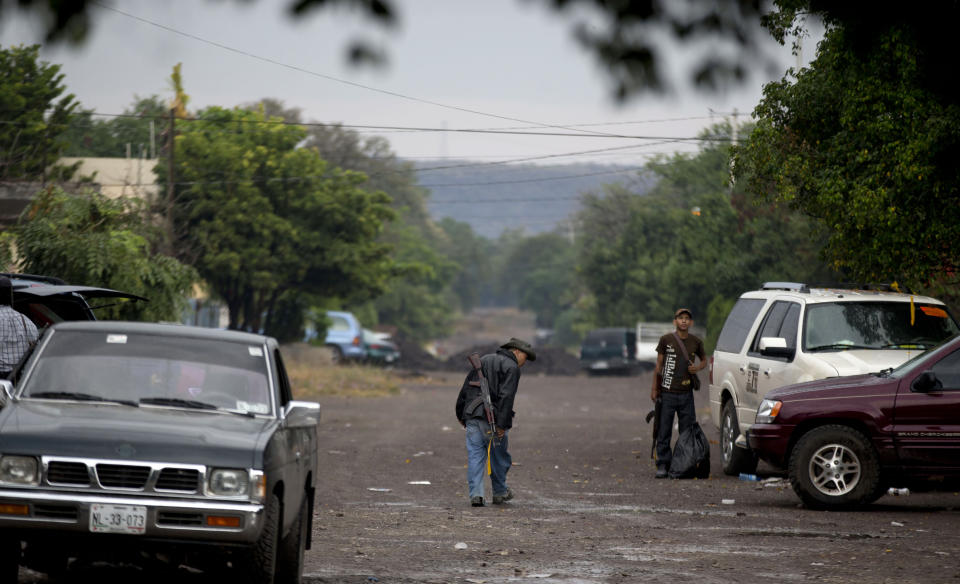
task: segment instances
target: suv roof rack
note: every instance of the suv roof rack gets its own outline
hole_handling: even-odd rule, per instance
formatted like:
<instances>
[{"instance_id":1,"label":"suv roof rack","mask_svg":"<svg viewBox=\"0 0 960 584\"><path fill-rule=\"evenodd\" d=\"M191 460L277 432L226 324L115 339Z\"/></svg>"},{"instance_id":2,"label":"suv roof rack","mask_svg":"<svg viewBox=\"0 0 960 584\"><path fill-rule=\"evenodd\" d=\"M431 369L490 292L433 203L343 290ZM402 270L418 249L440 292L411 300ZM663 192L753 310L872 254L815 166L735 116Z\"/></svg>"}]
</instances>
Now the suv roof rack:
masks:
<instances>
[{"instance_id":1,"label":"suv roof rack","mask_svg":"<svg viewBox=\"0 0 960 584\"><path fill-rule=\"evenodd\" d=\"M803 293L809 293L810 290L806 284L793 282L767 282L762 285L762 290L782 290L795 291Z\"/></svg>"}]
</instances>

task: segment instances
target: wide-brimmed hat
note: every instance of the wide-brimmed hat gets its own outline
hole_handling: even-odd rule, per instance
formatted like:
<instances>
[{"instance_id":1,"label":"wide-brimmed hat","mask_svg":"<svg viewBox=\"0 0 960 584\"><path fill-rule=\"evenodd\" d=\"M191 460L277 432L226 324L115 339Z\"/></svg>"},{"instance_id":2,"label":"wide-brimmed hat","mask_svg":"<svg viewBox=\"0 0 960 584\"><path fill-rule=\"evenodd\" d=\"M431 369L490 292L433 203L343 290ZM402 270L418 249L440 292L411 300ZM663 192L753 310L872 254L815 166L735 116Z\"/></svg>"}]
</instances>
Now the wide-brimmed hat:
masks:
<instances>
[{"instance_id":1,"label":"wide-brimmed hat","mask_svg":"<svg viewBox=\"0 0 960 584\"><path fill-rule=\"evenodd\" d=\"M682 313L686 313L690 318L691 319L693 319L693 315L690 309L686 308L680 308L676 310L675 314L675 318L679 318L679 317Z\"/></svg>"},{"instance_id":2,"label":"wide-brimmed hat","mask_svg":"<svg viewBox=\"0 0 960 584\"><path fill-rule=\"evenodd\" d=\"M536 355L531 344L522 340L515 338L511 338L508 342L500 346L500 348L507 349L516 349L520 350L526 354L529 361L536 361Z\"/></svg>"}]
</instances>

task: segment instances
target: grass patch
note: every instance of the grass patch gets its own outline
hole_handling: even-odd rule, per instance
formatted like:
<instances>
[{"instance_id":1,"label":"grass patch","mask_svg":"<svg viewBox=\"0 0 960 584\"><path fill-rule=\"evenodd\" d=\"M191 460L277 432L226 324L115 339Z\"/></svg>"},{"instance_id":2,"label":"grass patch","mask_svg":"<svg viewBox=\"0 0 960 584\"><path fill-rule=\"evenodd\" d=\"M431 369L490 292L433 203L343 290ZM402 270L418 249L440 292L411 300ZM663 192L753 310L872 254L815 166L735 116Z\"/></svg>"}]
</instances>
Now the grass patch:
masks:
<instances>
[{"instance_id":1,"label":"grass patch","mask_svg":"<svg viewBox=\"0 0 960 584\"><path fill-rule=\"evenodd\" d=\"M400 378L391 371L376 367L361 365L335 365L332 361L331 352L324 347L316 347L305 344L295 344L282 347L287 371L292 387L295 399L316 401L323 396L379 397L398 393L400 388Z\"/></svg>"}]
</instances>

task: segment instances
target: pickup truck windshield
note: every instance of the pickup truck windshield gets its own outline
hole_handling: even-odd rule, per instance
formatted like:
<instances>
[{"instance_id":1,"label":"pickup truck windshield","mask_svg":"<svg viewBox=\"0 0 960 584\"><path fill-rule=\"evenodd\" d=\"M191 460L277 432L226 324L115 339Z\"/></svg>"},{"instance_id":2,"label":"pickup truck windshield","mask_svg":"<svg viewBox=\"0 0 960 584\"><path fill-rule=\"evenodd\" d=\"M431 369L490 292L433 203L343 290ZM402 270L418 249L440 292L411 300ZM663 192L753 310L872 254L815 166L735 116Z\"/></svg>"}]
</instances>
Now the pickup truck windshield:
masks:
<instances>
[{"instance_id":1,"label":"pickup truck windshield","mask_svg":"<svg viewBox=\"0 0 960 584\"><path fill-rule=\"evenodd\" d=\"M927 350L959 332L957 324L943 305L881 301L851 301L811 304L806 309L802 345L805 352L836 351L855 349L896 349Z\"/></svg>"},{"instance_id":2,"label":"pickup truck windshield","mask_svg":"<svg viewBox=\"0 0 960 584\"><path fill-rule=\"evenodd\" d=\"M21 398L68 399L77 395L97 396L105 401L118 401L165 407L197 409L196 403L207 409L219 409L248 414L271 414L272 408L267 379L267 360L263 347L231 342L211 342L201 339L145 334L112 334L82 331L57 331L37 356L36 365L24 381Z\"/></svg>"}]
</instances>

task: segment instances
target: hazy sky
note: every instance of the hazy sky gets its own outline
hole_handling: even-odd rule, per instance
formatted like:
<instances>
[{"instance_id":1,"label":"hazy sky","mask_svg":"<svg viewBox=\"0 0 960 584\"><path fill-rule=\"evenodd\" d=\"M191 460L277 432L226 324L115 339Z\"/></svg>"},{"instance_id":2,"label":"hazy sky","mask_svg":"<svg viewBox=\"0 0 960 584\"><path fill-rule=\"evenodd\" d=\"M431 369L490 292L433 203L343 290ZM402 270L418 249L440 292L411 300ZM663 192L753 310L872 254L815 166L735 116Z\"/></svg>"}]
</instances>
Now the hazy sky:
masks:
<instances>
[{"instance_id":1,"label":"hazy sky","mask_svg":"<svg viewBox=\"0 0 960 584\"><path fill-rule=\"evenodd\" d=\"M608 77L571 35L571 20L536 3L513 0L405 0L399 3L401 25L386 32L352 12L329 9L292 22L286 15L287 1L126 0L109 4L128 14L94 6L94 30L84 45L43 48L44 60L63 65L66 86L84 106L105 114L119 114L138 96L171 96L169 77L173 66L181 61L185 90L191 97L190 110L212 105L233 106L271 96L302 110L305 120L351 125L462 129L473 128L524 128L537 131L529 122L551 125L608 124L587 126L594 131L653 137L688 137L737 109L741 121L747 118L761 95L762 84L783 74L760 71L749 83L728 94L696 94L687 90L670 96L636 98L624 105L614 103ZM652 152L696 150L695 144L589 137L540 137L430 132L363 130L386 137L398 156L410 158L454 157L479 159L545 157L544 162L560 163L578 161L642 164ZM344 54L349 41L360 35L388 51L389 65L381 69L348 67ZM11 6L6 9L0 27L0 45L41 42L41 32ZM786 68L797 63L789 50L770 41L769 49ZM571 153L623 147L611 152L566 156Z\"/></svg>"}]
</instances>

